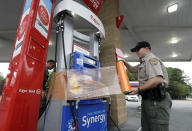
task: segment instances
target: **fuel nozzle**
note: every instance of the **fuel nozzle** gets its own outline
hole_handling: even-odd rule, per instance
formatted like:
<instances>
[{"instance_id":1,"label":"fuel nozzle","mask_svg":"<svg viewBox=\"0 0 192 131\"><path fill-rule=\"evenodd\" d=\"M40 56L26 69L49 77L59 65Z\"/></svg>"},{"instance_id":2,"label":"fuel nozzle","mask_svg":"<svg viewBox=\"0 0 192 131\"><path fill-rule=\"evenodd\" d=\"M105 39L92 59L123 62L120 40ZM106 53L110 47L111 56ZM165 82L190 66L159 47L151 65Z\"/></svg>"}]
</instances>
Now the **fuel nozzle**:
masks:
<instances>
[{"instance_id":1,"label":"fuel nozzle","mask_svg":"<svg viewBox=\"0 0 192 131\"><path fill-rule=\"evenodd\" d=\"M101 43L101 36L99 32L96 32L95 35L98 40L99 43Z\"/></svg>"}]
</instances>

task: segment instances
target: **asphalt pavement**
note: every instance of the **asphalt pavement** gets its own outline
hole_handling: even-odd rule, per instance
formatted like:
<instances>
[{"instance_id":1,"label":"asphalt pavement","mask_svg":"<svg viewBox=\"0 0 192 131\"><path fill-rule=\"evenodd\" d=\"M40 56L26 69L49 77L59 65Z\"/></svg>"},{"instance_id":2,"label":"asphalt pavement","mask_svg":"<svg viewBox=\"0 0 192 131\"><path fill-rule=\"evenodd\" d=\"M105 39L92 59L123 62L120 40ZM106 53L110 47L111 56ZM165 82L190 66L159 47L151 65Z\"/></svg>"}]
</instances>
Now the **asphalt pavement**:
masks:
<instances>
[{"instance_id":1,"label":"asphalt pavement","mask_svg":"<svg viewBox=\"0 0 192 131\"><path fill-rule=\"evenodd\" d=\"M169 131L192 131L192 100L173 100L172 110L171 111ZM139 127L140 129L141 122L140 124L141 113L140 106L141 102L135 102L127 101L126 104L127 108L127 112L128 120L127 122L119 126L120 130L123 131L138 131ZM118 131L117 127L111 126L109 130L110 131ZM36 131L42 131L42 124L40 124L38 126L38 130ZM41 123L43 123L43 119L40 119Z\"/></svg>"},{"instance_id":2,"label":"asphalt pavement","mask_svg":"<svg viewBox=\"0 0 192 131\"><path fill-rule=\"evenodd\" d=\"M170 122L169 131L192 131L192 101L188 100L173 100L172 110L171 111ZM127 109L128 121L125 123L119 126L120 130L123 131L137 131L139 128L141 124L140 122L141 112L139 108L141 103L142 102L133 102L129 101L125 104L127 104ZM110 131L118 131L116 127L112 127L111 126Z\"/></svg>"}]
</instances>

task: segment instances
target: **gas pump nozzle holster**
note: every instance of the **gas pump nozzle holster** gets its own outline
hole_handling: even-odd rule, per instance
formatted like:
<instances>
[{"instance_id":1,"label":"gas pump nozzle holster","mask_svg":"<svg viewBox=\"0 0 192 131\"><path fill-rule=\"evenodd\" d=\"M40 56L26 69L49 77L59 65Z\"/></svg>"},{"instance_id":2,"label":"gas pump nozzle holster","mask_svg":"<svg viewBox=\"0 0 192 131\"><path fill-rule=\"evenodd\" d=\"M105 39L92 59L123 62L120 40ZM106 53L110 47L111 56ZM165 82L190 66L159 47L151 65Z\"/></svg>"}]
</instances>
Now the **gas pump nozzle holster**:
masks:
<instances>
[{"instance_id":1,"label":"gas pump nozzle holster","mask_svg":"<svg viewBox=\"0 0 192 131\"><path fill-rule=\"evenodd\" d=\"M162 83L153 88L152 89L141 92L140 95L141 95L143 99L147 99L159 101L163 100L166 96L166 90L165 83Z\"/></svg>"}]
</instances>

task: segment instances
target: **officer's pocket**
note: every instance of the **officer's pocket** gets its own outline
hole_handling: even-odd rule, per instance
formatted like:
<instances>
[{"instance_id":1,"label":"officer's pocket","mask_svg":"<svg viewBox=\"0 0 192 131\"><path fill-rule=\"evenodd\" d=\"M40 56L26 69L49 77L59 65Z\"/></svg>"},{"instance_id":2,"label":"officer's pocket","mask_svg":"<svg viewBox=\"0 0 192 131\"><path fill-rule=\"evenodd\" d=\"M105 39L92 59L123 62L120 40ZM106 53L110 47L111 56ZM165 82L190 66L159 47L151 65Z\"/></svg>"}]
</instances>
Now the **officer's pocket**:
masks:
<instances>
[{"instance_id":1,"label":"officer's pocket","mask_svg":"<svg viewBox=\"0 0 192 131\"><path fill-rule=\"evenodd\" d=\"M172 99L169 93L166 93L167 98L169 103L169 108L173 107L172 106Z\"/></svg>"},{"instance_id":2,"label":"officer's pocket","mask_svg":"<svg viewBox=\"0 0 192 131\"><path fill-rule=\"evenodd\" d=\"M153 119L157 117L157 107L155 106L151 106L150 108L149 106L148 116Z\"/></svg>"},{"instance_id":3,"label":"officer's pocket","mask_svg":"<svg viewBox=\"0 0 192 131\"><path fill-rule=\"evenodd\" d=\"M169 122L169 110L165 107L167 106L162 106L156 105L152 107L149 112L150 113L149 116L152 121L152 123L161 124L168 124Z\"/></svg>"},{"instance_id":4,"label":"officer's pocket","mask_svg":"<svg viewBox=\"0 0 192 131\"><path fill-rule=\"evenodd\" d=\"M158 119L161 120L165 121L163 122L168 122L169 120L170 113L170 109L165 106L163 108L162 106L158 108L158 113L159 111L158 115Z\"/></svg>"},{"instance_id":5,"label":"officer's pocket","mask_svg":"<svg viewBox=\"0 0 192 131\"><path fill-rule=\"evenodd\" d=\"M143 79L146 78L146 72L145 65L143 63L141 66L140 64L138 75L139 79Z\"/></svg>"}]
</instances>

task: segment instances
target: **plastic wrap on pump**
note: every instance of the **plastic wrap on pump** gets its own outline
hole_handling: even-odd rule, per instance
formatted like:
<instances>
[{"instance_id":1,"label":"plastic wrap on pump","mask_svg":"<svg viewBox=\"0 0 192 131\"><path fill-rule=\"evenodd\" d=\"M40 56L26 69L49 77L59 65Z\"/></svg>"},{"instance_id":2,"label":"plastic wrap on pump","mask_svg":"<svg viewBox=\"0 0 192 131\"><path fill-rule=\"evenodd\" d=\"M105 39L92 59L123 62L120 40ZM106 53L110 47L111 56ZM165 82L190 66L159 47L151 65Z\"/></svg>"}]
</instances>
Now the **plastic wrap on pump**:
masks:
<instances>
[{"instance_id":1,"label":"plastic wrap on pump","mask_svg":"<svg viewBox=\"0 0 192 131\"><path fill-rule=\"evenodd\" d=\"M121 94L122 94L122 92L119 84L118 79L116 68L115 66L111 66L109 67L103 67L98 69L94 69L74 70L76 69L67 70L55 73L52 78L50 82L49 89L48 97L52 96L52 99L59 100L69 100L84 99L97 98L106 97L110 95Z\"/></svg>"}]
</instances>

